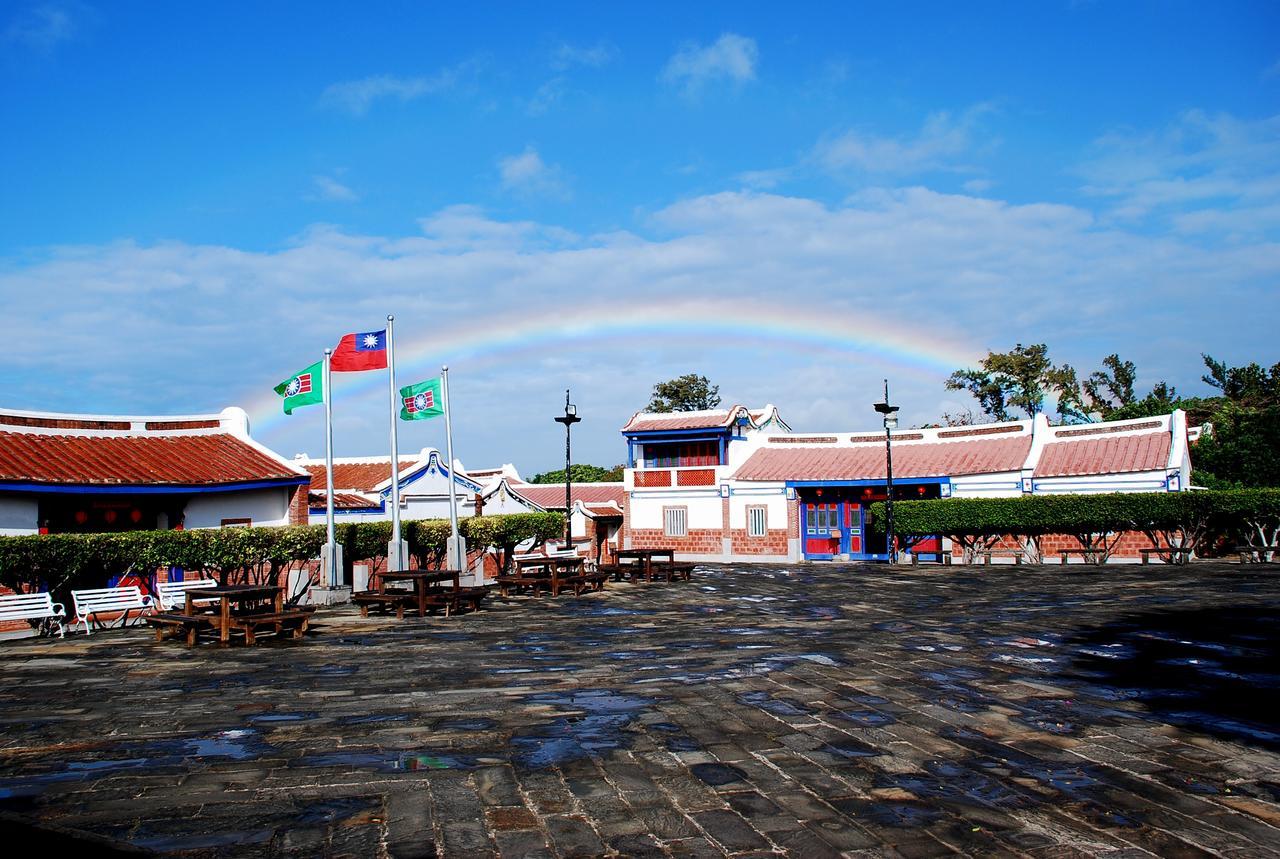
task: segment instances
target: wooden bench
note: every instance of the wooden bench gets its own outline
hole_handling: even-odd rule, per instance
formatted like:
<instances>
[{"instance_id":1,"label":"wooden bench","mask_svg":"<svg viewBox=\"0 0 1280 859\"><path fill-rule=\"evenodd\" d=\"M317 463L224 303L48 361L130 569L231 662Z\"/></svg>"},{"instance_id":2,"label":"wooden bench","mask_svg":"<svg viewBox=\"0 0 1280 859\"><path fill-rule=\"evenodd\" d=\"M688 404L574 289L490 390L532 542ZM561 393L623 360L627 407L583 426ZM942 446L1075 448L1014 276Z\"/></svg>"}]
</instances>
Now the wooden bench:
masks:
<instances>
[{"instance_id":1,"label":"wooden bench","mask_svg":"<svg viewBox=\"0 0 1280 859\"><path fill-rule=\"evenodd\" d=\"M551 590L551 577L530 577L513 575L495 577L502 597L507 597L512 589L519 594L521 587L528 587L535 596L540 588Z\"/></svg>"},{"instance_id":2,"label":"wooden bench","mask_svg":"<svg viewBox=\"0 0 1280 859\"><path fill-rule=\"evenodd\" d=\"M272 613L261 613L238 615L233 615L228 622L230 628L243 630L246 645L254 645L257 627L272 625L276 634L280 634L287 628L291 629L293 638L301 638L307 630L313 611L304 609L299 609Z\"/></svg>"},{"instance_id":3,"label":"wooden bench","mask_svg":"<svg viewBox=\"0 0 1280 859\"><path fill-rule=\"evenodd\" d=\"M597 591L603 590L605 582L610 577L608 572L597 572L584 573L559 579L562 588L566 587L571 588L575 596L581 595L586 590Z\"/></svg>"},{"instance_id":4,"label":"wooden bench","mask_svg":"<svg viewBox=\"0 0 1280 859\"><path fill-rule=\"evenodd\" d=\"M62 621L65 617L65 607L60 603L54 603L49 592L0 595L0 621L31 620L43 620L42 627L57 625L59 637L65 637L65 630Z\"/></svg>"},{"instance_id":5,"label":"wooden bench","mask_svg":"<svg viewBox=\"0 0 1280 859\"><path fill-rule=\"evenodd\" d=\"M1022 564L1025 557L1025 551L1021 549L989 549L978 552L978 554L983 560L983 566L991 566L993 557L1013 557L1013 565L1017 566Z\"/></svg>"},{"instance_id":6,"label":"wooden bench","mask_svg":"<svg viewBox=\"0 0 1280 859\"><path fill-rule=\"evenodd\" d=\"M911 565L914 567L918 566L920 561L920 555L937 555L939 559L938 564L948 566L953 564L953 558L951 552L943 550L924 552L918 554L913 550L909 552L911 559Z\"/></svg>"},{"instance_id":7,"label":"wooden bench","mask_svg":"<svg viewBox=\"0 0 1280 859\"><path fill-rule=\"evenodd\" d=\"M185 609L186 595L189 591L196 591L209 588L216 587L218 583L215 579L197 579L175 582L158 582L156 587L158 601L162 611L171 612L181 609ZM200 602L216 601L217 597L211 597L206 600L196 600Z\"/></svg>"},{"instance_id":8,"label":"wooden bench","mask_svg":"<svg viewBox=\"0 0 1280 859\"><path fill-rule=\"evenodd\" d=\"M1181 558L1181 563L1185 563L1189 561L1192 553L1192 549L1167 547L1163 548L1150 547L1138 549L1141 556L1141 564L1148 566L1151 554L1176 556Z\"/></svg>"},{"instance_id":9,"label":"wooden bench","mask_svg":"<svg viewBox=\"0 0 1280 859\"><path fill-rule=\"evenodd\" d=\"M156 641L162 641L167 637L175 637L185 634L187 646L192 647L196 644L199 631L203 629L212 629L213 621L213 615L188 615L175 612L157 613L146 617L145 621L156 629Z\"/></svg>"},{"instance_id":10,"label":"wooden bench","mask_svg":"<svg viewBox=\"0 0 1280 859\"><path fill-rule=\"evenodd\" d=\"M477 611L488 596L491 588L482 586L459 587L454 593L458 610Z\"/></svg>"},{"instance_id":11,"label":"wooden bench","mask_svg":"<svg viewBox=\"0 0 1280 859\"><path fill-rule=\"evenodd\" d=\"M1272 546L1254 546L1243 545L1233 547L1232 551L1238 554L1240 564L1255 563L1275 563L1280 556L1280 547Z\"/></svg>"},{"instance_id":12,"label":"wooden bench","mask_svg":"<svg viewBox=\"0 0 1280 859\"><path fill-rule=\"evenodd\" d=\"M125 586L112 588L73 590L72 594L76 615L72 623L72 627L79 622L84 622L86 634L91 634L90 623L94 615L106 613L121 613L121 627L127 623L129 612L134 611L142 612L153 607L151 597L142 595L138 586ZM99 627L106 627L100 620Z\"/></svg>"},{"instance_id":13,"label":"wooden bench","mask_svg":"<svg viewBox=\"0 0 1280 859\"><path fill-rule=\"evenodd\" d=\"M1105 561L1108 553L1101 549L1066 549L1058 550L1061 560L1061 565L1067 565L1069 555L1077 555L1081 556L1083 560L1094 565L1102 565ZM1094 556L1098 560L1089 561L1089 556Z\"/></svg>"},{"instance_id":14,"label":"wooden bench","mask_svg":"<svg viewBox=\"0 0 1280 859\"><path fill-rule=\"evenodd\" d=\"M367 617L370 609L375 607L385 611L394 609L397 619L403 619L407 607L414 607L417 603L417 596L411 592L390 592L366 591L354 593L351 601L360 607L361 616Z\"/></svg>"}]
</instances>

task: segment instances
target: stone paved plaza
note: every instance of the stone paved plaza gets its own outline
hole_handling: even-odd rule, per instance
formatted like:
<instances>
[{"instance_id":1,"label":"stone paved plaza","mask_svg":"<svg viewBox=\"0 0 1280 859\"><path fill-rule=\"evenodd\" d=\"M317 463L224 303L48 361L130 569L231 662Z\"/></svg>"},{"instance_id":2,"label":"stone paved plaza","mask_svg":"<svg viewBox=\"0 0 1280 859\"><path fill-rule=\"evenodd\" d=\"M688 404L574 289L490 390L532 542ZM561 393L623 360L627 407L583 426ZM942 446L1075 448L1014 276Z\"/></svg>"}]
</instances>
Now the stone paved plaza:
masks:
<instances>
[{"instance_id":1,"label":"stone paved plaza","mask_svg":"<svg viewBox=\"0 0 1280 859\"><path fill-rule=\"evenodd\" d=\"M948 854L1051 856L1280 856L1280 578L1275 569L1201 564L1189 570L1156 567L891 570L876 566L700 567L691 584L617 585L585 597L497 599L477 615L419 620L363 619L351 609L321 611L308 639L226 649L155 643L144 630L68 636L66 640L5 642L0 672L0 808L7 818L115 839L145 850L192 855L408 856L930 856Z\"/></svg>"}]
</instances>

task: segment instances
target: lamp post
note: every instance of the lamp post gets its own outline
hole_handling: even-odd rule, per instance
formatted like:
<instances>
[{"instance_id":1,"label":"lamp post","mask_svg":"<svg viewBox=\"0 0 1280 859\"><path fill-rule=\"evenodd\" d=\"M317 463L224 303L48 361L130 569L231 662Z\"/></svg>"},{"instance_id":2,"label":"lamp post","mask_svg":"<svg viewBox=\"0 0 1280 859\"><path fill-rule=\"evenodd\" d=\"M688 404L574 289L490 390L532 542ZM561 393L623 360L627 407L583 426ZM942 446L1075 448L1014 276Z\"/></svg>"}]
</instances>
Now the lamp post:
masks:
<instances>
[{"instance_id":1,"label":"lamp post","mask_svg":"<svg viewBox=\"0 0 1280 859\"><path fill-rule=\"evenodd\" d=\"M889 404L888 386L887 378L884 382L885 390L884 402L874 404L875 410L882 415L886 434L886 471L887 477L886 500L886 555L890 564L895 562L893 527L893 482L891 440L891 431L897 427L898 422L897 415L898 407Z\"/></svg>"},{"instance_id":2,"label":"lamp post","mask_svg":"<svg viewBox=\"0 0 1280 859\"><path fill-rule=\"evenodd\" d=\"M556 422L563 423L566 431L566 456L565 479L566 507L565 532L565 542L564 549L569 550L572 544L571 521L572 514L571 481L570 473L571 465L571 426L581 420L577 415L576 405L572 404L569 397L569 389L566 389L565 409L563 417L554 418Z\"/></svg>"}]
</instances>

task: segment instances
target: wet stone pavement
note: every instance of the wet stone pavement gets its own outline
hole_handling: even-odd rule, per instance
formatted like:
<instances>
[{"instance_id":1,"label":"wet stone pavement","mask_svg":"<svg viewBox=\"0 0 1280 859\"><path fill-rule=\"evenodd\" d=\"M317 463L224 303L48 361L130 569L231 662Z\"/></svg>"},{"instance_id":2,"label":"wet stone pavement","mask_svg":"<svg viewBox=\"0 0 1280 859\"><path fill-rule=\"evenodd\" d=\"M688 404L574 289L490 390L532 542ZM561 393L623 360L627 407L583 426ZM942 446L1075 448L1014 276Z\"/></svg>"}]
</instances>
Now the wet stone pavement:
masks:
<instances>
[{"instance_id":1,"label":"wet stone pavement","mask_svg":"<svg viewBox=\"0 0 1280 859\"><path fill-rule=\"evenodd\" d=\"M1280 847L1280 573L1261 568L1201 564L1191 568L896 570L864 565L701 567L690 584L613 586L582 598L494 600L484 612L450 619L362 619L350 608L319 613L310 637L249 648L182 647L134 630L0 645L0 812L160 852L199 856L932 856L950 854L1037 856L1277 856Z\"/></svg>"}]
</instances>

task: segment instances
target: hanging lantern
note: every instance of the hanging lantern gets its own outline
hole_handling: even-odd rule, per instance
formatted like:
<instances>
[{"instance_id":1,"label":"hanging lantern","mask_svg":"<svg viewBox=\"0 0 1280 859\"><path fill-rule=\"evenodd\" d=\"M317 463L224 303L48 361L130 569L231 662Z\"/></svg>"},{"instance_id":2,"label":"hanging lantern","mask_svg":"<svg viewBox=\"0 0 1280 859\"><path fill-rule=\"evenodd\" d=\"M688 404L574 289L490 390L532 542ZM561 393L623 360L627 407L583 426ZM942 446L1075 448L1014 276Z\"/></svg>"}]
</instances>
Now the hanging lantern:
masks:
<instances>
[{"instance_id":1,"label":"hanging lantern","mask_svg":"<svg viewBox=\"0 0 1280 859\"><path fill-rule=\"evenodd\" d=\"M132 522L136 524L140 522L142 518L142 511L137 508L133 508L130 513L130 518Z\"/></svg>"},{"instance_id":2,"label":"hanging lantern","mask_svg":"<svg viewBox=\"0 0 1280 859\"><path fill-rule=\"evenodd\" d=\"M116 510L112 509L105 510L104 517L106 523L111 524L115 522L118 515Z\"/></svg>"},{"instance_id":3,"label":"hanging lantern","mask_svg":"<svg viewBox=\"0 0 1280 859\"><path fill-rule=\"evenodd\" d=\"M88 513L84 510L77 510L74 515L75 522L80 525L84 525L88 520Z\"/></svg>"}]
</instances>

